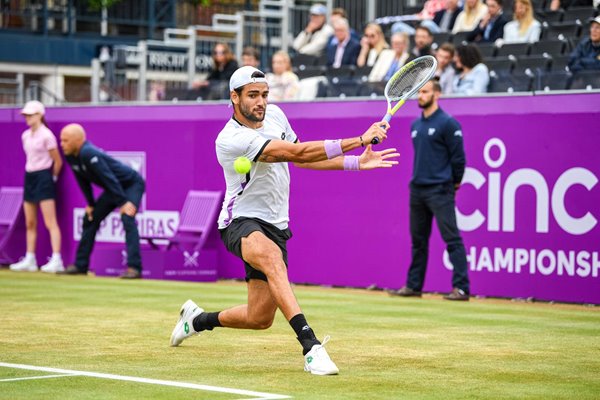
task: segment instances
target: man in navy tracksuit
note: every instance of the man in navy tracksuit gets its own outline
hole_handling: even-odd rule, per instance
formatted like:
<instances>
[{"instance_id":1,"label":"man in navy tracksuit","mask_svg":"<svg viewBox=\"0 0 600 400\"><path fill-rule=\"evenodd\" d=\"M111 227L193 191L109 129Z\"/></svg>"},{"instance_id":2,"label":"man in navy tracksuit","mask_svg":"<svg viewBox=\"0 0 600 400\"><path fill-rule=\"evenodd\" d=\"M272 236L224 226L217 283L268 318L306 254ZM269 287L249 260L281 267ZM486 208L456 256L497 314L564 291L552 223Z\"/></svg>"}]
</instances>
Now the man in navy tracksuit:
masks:
<instances>
[{"instance_id":1,"label":"man in navy tracksuit","mask_svg":"<svg viewBox=\"0 0 600 400\"><path fill-rule=\"evenodd\" d=\"M423 85L418 94L418 104L423 110L422 117L414 121L411 127L411 134L415 151L413 173L410 185L410 230L412 241L412 258L406 286L391 294L402 296L420 296L424 281L428 257L428 248L433 216L436 221L446 245L453 267L452 292L443 298L450 300L469 300L469 282L465 249L456 223L455 206L455 192L459 188L465 169L465 156L461 126L453 117L443 111L438 105L441 89L438 81L433 80Z\"/></svg>"},{"instance_id":2,"label":"man in navy tracksuit","mask_svg":"<svg viewBox=\"0 0 600 400\"><path fill-rule=\"evenodd\" d=\"M142 269L139 242L139 234L135 220L135 216L145 189L144 179L134 170L111 157L87 141L83 127L77 124L71 124L62 129L60 139L67 163L71 166L77 181L87 201L81 239L77 251L75 265L68 266L63 274L86 274L89 266L89 258L95 242L95 236L102 222L115 208L119 208L121 218L126 234L127 259L128 269L120 278L131 279L140 278ZM96 184L105 190L98 198L94 200L91 184Z\"/></svg>"}]
</instances>

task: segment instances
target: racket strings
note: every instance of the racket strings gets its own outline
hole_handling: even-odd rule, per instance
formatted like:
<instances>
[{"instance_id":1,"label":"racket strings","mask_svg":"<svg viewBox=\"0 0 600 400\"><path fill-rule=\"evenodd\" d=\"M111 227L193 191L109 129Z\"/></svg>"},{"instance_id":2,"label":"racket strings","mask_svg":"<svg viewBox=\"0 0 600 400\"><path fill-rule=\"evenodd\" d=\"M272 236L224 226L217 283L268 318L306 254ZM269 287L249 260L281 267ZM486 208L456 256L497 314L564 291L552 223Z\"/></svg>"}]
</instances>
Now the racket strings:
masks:
<instances>
[{"instance_id":1,"label":"racket strings","mask_svg":"<svg viewBox=\"0 0 600 400\"><path fill-rule=\"evenodd\" d=\"M405 71L396 75L390 80L386 86L386 96L391 100L395 101L399 100L423 82L429 80L435 72L436 65L434 57L425 57L412 65Z\"/></svg>"}]
</instances>

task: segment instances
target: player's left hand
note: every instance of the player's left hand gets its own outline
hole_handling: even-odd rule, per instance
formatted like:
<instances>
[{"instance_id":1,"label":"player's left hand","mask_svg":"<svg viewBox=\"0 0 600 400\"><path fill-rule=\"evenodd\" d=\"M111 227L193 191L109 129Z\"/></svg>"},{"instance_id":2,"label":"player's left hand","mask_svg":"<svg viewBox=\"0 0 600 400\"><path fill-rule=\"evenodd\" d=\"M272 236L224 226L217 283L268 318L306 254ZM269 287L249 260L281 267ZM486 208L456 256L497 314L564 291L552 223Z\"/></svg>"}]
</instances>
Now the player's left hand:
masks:
<instances>
[{"instance_id":1,"label":"player's left hand","mask_svg":"<svg viewBox=\"0 0 600 400\"><path fill-rule=\"evenodd\" d=\"M373 151L371 143L365 147L364 151L359 158L360 170L368 170L378 168L389 168L399 163L395 160L389 160L392 158L400 157L400 153L397 152L395 148L389 148L384 150L378 151Z\"/></svg>"},{"instance_id":2,"label":"player's left hand","mask_svg":"<svg viewBox=\"0 0 600 400\"><path fill-rule=\"evenodd\" d=\"M131 217L134 217L137 211L137 210L136 206L131 202L129 201L124 204L124 205L120 207L120 213L123 214L127 215Z\"/></svg>"}]
</instances>

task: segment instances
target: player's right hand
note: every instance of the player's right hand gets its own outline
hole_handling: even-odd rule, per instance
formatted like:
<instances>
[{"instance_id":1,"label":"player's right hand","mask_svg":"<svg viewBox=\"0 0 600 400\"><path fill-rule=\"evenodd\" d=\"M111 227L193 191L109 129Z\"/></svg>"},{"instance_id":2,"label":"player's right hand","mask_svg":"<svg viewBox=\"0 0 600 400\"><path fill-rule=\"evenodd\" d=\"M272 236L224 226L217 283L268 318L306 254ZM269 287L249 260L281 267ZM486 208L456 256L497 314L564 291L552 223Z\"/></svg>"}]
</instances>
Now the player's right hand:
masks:
<instances>
[{"instance_id":1,"label":"player's right hand","mask_svg":"<svg viewBox=\"0 0 600 400\"><path fill-rule=\"evenodd\" d=\"M372 124L366 132L362 135L364 143L372 143L372 140L377 137L380 143L387 137L387 133L386 133L390 126L388 122L384 121L379 121Z\"/></svg>"},{"instance_id":2,"label":"player's right hand","mask_svg":"<svg viewBox=\"0 0 600 400\"><path fill-rule=\"evenodd\" d=\"M93 213L94 207L88 205L88 206L85 207L85 212L87 216L89 222L90 220L90 223L93 219Z\"/></svg>"}]
</instances>

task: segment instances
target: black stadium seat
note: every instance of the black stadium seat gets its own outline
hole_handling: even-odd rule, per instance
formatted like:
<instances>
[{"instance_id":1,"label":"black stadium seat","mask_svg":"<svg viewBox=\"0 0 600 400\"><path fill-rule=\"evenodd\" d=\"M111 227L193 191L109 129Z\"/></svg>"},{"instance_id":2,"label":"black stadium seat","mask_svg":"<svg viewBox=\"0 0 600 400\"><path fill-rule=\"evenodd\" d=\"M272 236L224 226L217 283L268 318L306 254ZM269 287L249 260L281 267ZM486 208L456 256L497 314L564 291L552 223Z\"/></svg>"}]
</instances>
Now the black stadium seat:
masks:
<instances>
[{"instance_id":1,"label":"black stadium seat","mask_svg":"<svg viewBox=\"0 0 600 400\"><path fill-rule=\"evenodd\" d=\"M300 53L295 55L292 59L292 66L297 67L299 67L303 65L306 66L312 66L317 65L317 62L318 58L314 56Z\"/></svg>"},{"instance_id":2,"label":"black stadium seat","mask_svg":"<svg viewBox=\"0 0 600 400\"><path fill-rule=\"evenodd\" d=\"M572 77L572 75L569 71L564 70L560 71L543 72L538 74L535 80L534 90L539 91L568 90Z\"/></svg>"},{"instance_id":3,"label":"black stadium seat","mask_svg":"<svg viewBox=\"0 0 600 400\"><path fill-rule=\"evenodd\" d=\"M464 43L462 42L468 42L468 38L471 34L471 32L456 32L452 37L452 42L456 47Z\"/></svg>"},{"instance_id":4,"label":"black stadium seat","mask_svg":"<svg viewBox=\"0 0 600 400\"><path fill-rule=\"evenodd\" d=\"M514 71L516 73L523 73L528 69L535 73L539 71L550 71L551 68L552 58L550 55L537 55L533 56L529 56L517 57L516 65Z\"/></svg>"},{"instance_id":5,"label":"black stadium seat","mask_svg":"<svg viewBox=\"0 0 600 400\"><path fill-rule=\"evenodd\" d=\"M477 43L477 47L478 47L483 58L492 58L496 56L497 47L493 43L489 43L481 42L482 43Z\"/></svg>"},{"instance_id":6,"label":"black stadium seat","mask_svg":"<svg viewBox=\"0 0 600 400\"><path fill-rule=\"evenodd\" d=\"M494 71L497 73L511 73L515 66L516 62L516 58L513 56L508 56L504 57L487 58L483 60L483 61L487 66L490 71Z\"/></svg>"},{"instance_id":7,"label":"black stadium seat","mask_svg":"<svg viewBox=\"0 0 600 400\"><path fill-rule=\"evenodd\" d=\"M553 58L551 67L552 71L563 71L567 69L568 69L568 62L571 56L567 55L561 55L559 56L554 56Z\"/></svg>"},{"instance_id":8,"label":"black stadium seat","mask_svg":"<svg viewBox=\"0 0 600 400\"><path fill-rule=\"evenodd\" d=\"M571 90L578 89L587 89L585 90L594 89L600 89L600 74L596 71L591 70L587 71L581 71L573 74L573 78L571 82L570 88Z\"/></svg>"},{"instance_id":9,"label":"black stadium seat","mask_svg":"<svg viewBox=\"0 0 600 400\"><path fill-rule=\"evenodd\" d=\"M491 72L490 75L490 83L488 87L488 92L495 93L502 93L525 92L532 91L534 82L534 74L530 73L498 74Z\"/></svg>"},{"instance_id":10,"label":"black stadium seat","mask_svg":"<svg viewBox=\"0 0 600 400\"><path fill-rule=\"evenodd\" d=\"M505 44L497 49L496 53L496 57L501 56L510 56L508 55L521 56L528 55L530 51L530 43L508 43L510 44Z\"/></svg>"},{"instance_id":11,"label":"black stadium seat","mask_svg":"<svg viewBox=\"0 0 600 400\"><path fill-rule=\"evenodd\" d=\"M536 42L532 44L530 54L533 55L543 55L544 53L549 54L553 56L562 54L566 51L567 47L567 42L564 40L555 39L557 40L543 40Z\"/></svg>"},{"instance_id":12,"label":"black stadium seat","mask_svg":"<svg viewBox=\"0 0 600 400\"><path fill-rule=\"evenodd\" d=\"M301 66L293 68L293 72L297 75L299 79L303 79L318 76L323 76L327 68L323 66L307 66L301 65Z\"/></svg>"},{"instance_id":13,"label":"black stadium seat","mask_svg":"<svg viewBox=\"0 0 600 400\"><path fill-rule=\"evenodd\" d=\"M591 7L574 7L564 11L563 22L570 22L568 21L574 22L578 20L585 24L589 21L588 20L595 17L597 12L595 8Z\"/></svg>"},{"instance_id":14,"label":"black stadium seat","mask_svg":"<svg viewBox=\"0 0 600 400\"><path fill-rule=\"evenodd\" d=\"M563 22L563 14L564 16L563 10L558 10L554 11L545 9L535 9L535 17L540 21L544 21L548 23Z\"/></svg>"},{"instance_id":15,"label":"black stadium seat","mask_svg":"<svg viewBox=\"0 0 600 400\"><path fill-rule=\"evenodd\" d=\"M575 22L571 22L549 23L544 22L543 25L541 38L545 40L551 40L564 38L569 39L579 38L582 30L582 24L579 20Z\"/></svg>"}]
</instances>

